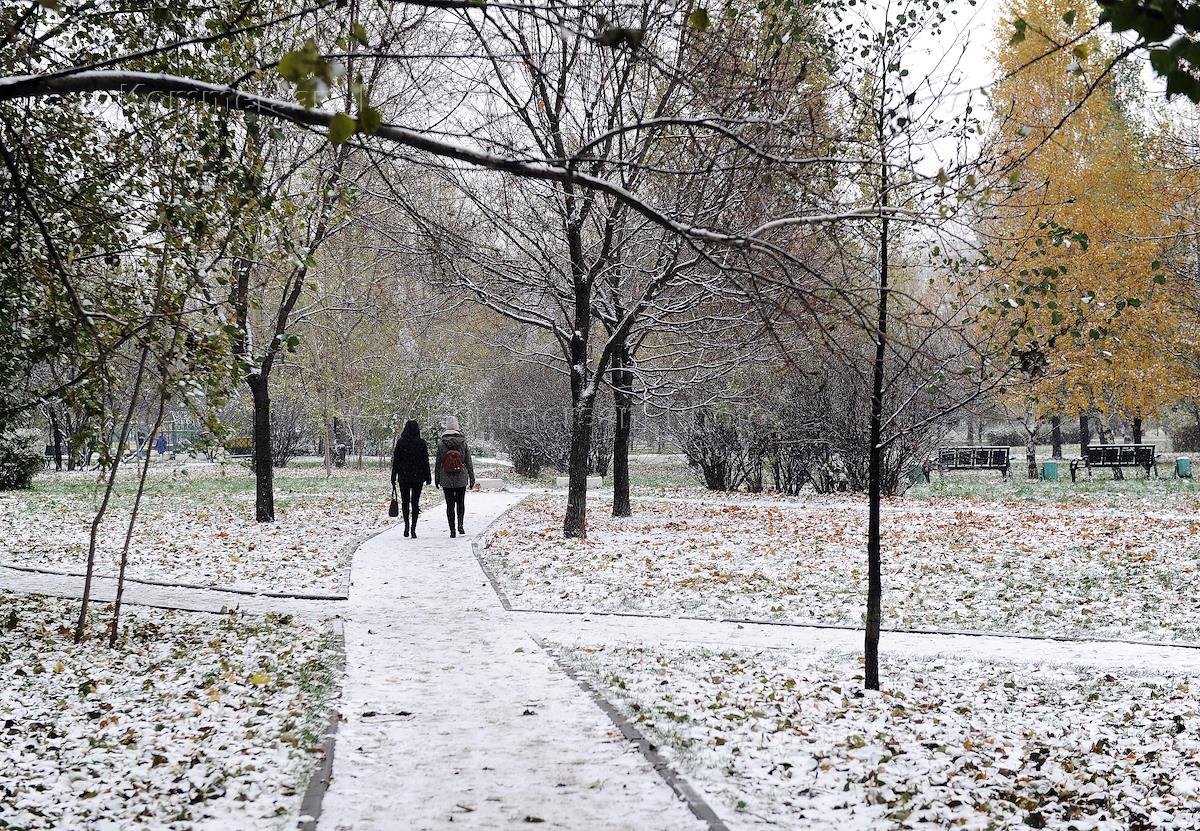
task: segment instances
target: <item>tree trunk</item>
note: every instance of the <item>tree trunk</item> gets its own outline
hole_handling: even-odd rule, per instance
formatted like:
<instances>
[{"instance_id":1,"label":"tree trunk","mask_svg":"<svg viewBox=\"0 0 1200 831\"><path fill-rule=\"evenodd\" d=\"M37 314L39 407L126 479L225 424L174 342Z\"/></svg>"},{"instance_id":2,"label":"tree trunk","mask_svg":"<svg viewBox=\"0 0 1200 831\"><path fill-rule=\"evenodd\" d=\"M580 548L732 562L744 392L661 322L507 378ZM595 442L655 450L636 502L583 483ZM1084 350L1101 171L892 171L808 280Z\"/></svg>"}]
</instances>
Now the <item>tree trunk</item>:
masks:
<instances>
[{"instance_id":1,"label":"tree trunk","mask_svg":"<svg viewBox=\"0 0 1200 831\"><path fill-rule=\"evenodd\" d=\"M969 445L977 445L977 433L975 421L969 414L966 419L966 426L967 430L966 437L966 443Z\"/></svg>"},{"instance_id":2,"label":"tree trunk","mask_svg":"<svg viewBox=\"0 0 1200 831\"><path fill-rule=\"evenodd\" d=\"M1063 457L1062 437L1061 424L1061 417L1055 414L1051 419L1052 458L1060 461Z\"/></svg>"},{"instance_id":3,"label":"tree trunk","mask_svg":"<svg viewBox=\"0 0 1200 831\"><path fill-rule=\"evenodd\" d=\"M111 468L107 473L104 493L90 527L88 552L85 569L85 577L79 614L74 634L74 643L80 644L84 637L93 579L100 527L109 506L121 460L121 451L129 430L140 393L149 355L149 346L143 344L129 404L119 431L116 435L117 450L111 457Z\"/></svg>"},{"instance_id":4,"label":"tree trunk","mask_svg":"<svg viewBox=\"0 0 1200 831\"><path fill-rule=\"evenodd\" d=\"M1029 478L1038 479L1038 422L1033 413L1033 407L1032 403L1025 412L1025 461Z\"/></svg>"},{"instance_id":5,"label":"tree trunk","mask_svg":"<svg viewBox=\"0 0 1200 831\"><path fill-rule=\"evenodd\" d=\"M594 401L591 397L595 391L588 389L576 402L572 411L572 427L568 466L568 496L564 524L564 535L569 538L576 537L586 537L586 502L588 459L590 454Z\"/></svg>"},{"instance_id":6,"label":"tree trunk","mask_svg":"<svg viewBox=\"0 0 1200 831\"><path fill-rule=\"evenodd\" d=\"M1139 416L1133 418L1132 428L1133 430L1133 442L1136 444L1142 444L1143 440L1143 427L1142 418Z\"/></svg>"},{"instance_id":7,"label":"tree trunk","mask_svg":"<svg viewBox=\"0 0 1200 831\"><path fill-rule=\"evenodd\" d=\"M591 448L597 377L601 377L607 368L603 361L595 368L596 377L589 374L590 359L589 340L592 324L592 286L583 243L582 214L573 191L568 191L566 201L569 217L565 225L572 279L574 310L573 316L574 328L568 343L565 355L568 359L572 409L571 414L571 439L568 460L568 498L563 527L566 538L586 538L587 488L587 471Z\"/></svg>"},{"instance_id":8,"label":"tree trunk","mask_svg":"<svg viewBox=\"0 0 1200 831\"><path fill-rule=\"evenodd\" d=\"M274 469L271 440L271 421L268 377L259 373L247 377L247 383L252 392L254 413L253 426L253 458L256 483L255 494L256 521L261 523L274 521L275 517L273 493L273 473Z\"/></svg>"},{"instance_id":9,"label":"tree trunk","mask_svg":"<svg viewBox=\"0 0 1200 831\"><path fill-rule=\"evenodd\" d=\"M324 426L325 434L323 440L323 461L327 480L331 478L333 463L333 432L332 419L326 414L324 418Z\"/></svg>"},{"instance_id":10,"label":"tree trunk","mask_svg":"<svg viewBox=\"0 0 1200 831\"><path fill-rule=\"evenodd\" d=\"M61 471L63 467L63 439L61 426L57 412L54 408L50 408L50 417L52 436L54 458L56 471Z\"/></svg>"},{"instance_id":11,"label":"tree trunk","mask_svg":"<svg viewBox=\"0 0 1200 831\"><path fill-rule=\"evenodd\" d=\"M886 361L889 264L889 221L885 212L881 220L879 285L873 369L869 427L868 514L867 545L868 563L868 585L864 643L864 686L869 690L880 690L878 652L881 624L882 581L881 546L881 517L883 396L884 392ZM886 160L880 167L881 204L885 209L888 205L888 170ZM884 139L882 120L879 126L879 136L882 148Z\"/></svg>"},{"instance_id":12,"label":"tree trunk","mask_svg":"<svg viewBox=\"0 0 1200 831\"><path fill-rule=\"evenodd\" d=\"M132 538L145 488L151 454L148 451L140 469L137 488L128 523L120 558L109 638L109 648L116 646L118 636L125 578ZM147 438L148 446L152 445L161 428L165 413L167 398L166 377L160 386L158 410L154 424Z\"/></svg>"},{"instance_id":13,"label":"tree trunk","mask_svg":"<svg viewBox=\"0 0 1200 831\"><path fill-rule=\"evenodd\" d=\"M627 368L627 357L624 345L614 348L612 381L615 415L613 439L612 480L614 490L613 517L628 517L632 515L629 475L629 455L632 420L632 374Z\"/></svg>"},{"instance_id":14,"label":"tree trunk","mask_svg":"<svg viewBox=\"0 0 1200 831\"><path fill-rule=\"evenodd\" d=\"M1080 435L1079 440L1081 456L1085 456L1087 449L1090 445L1090 420L1087 413L1081 412L1079 416L1079 423Z\"/></svg>"}]
</instances>

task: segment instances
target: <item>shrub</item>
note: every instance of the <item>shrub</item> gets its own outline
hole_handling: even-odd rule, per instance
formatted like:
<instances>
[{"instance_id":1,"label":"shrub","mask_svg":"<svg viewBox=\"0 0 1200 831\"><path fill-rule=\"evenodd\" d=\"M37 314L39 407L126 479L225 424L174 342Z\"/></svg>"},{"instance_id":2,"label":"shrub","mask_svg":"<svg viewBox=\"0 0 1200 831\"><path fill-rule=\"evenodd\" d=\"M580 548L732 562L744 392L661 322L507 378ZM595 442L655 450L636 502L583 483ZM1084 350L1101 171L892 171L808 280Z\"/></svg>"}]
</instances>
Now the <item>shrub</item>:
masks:
<instances>
[{"instance_id":1,"label":"shrub","mask_svg":"<svg viewBox=\"0 0 1200 831\"><path fill-rule=\"evenodd\" d=\"M0 491L31 488L33 476L44 467L44 453L39 432L35 430L11 430L0 434Z\"/></svg>"},{"instance_id":2,"label":"shrub","mask_svg":"<svg viewBox=\"0 0 1200 831\"><path fill-rule=\"evenodd\" d=\"M1025 443L1027 434L1024 430L1016 429L1006 429L1002 430L990 431L985 434L985 439L986 445L993 446L1023 447ZM1048 440L1048 433L1044 437L1040 432L1037 437L1038 442L1044 439Z\"/></svg>"},{"instance_id":3,"label":"shrub","mask_svg":"<svg viewBox=\"0 0 1200 831\"><path fill-rule=\"evenodd\" d=\"M509 454L515 474L532 478L537 477L544 466L566 470L570 443L569 390L563 379L551 370L534 364L518 363L497 371L483 397L483 403L495 443Z\"/></svg>"},{"instance_id":4,"label":"shrub","mask_svg":"<svg viewBox=\"0 0 1200 831\"><path fill-rule=\"evenodd\" d=\"M1176 453L1195 453L1200 452L1200 426L1190 425L1178 428L1171 433L1173 448Z\"/></svg>"},{"instance_id":5,"label":"shrub","mask_svg":"<svg viewBox=\"0 0 1200 831\"><path fill-rule=\"evenodd\" d=\"M985 444L993 446L1024 447L1026 439L1026 432L1019 428L1008 428L986 432L985 437ZM1060 428L1061 439L1064 446L1078 443L1080 435L1077 421L1063 419ZM1039 428L1035 435L1035 443L1041 445L1049 445L1052 440L1052 427L1047 419ZM1093 441L1095 440L1093 426Z\"/></svg>"}]
</instances>

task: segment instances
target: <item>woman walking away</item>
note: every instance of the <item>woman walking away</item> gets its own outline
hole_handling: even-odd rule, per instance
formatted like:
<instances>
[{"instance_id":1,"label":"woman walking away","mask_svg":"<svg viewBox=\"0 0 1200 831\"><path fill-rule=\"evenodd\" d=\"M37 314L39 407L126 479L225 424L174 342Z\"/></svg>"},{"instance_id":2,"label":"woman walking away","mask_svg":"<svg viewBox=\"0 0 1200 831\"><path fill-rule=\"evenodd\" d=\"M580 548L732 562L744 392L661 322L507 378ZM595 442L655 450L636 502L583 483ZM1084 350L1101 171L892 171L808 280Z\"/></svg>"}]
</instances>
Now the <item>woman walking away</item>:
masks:
<instances>
[{"instance_id":1,"label":"woman walking away","mask_svg":"<svg viewBox=\"0 0 1200 831\"><path fill-rule=\"evenodd\" d=\"M452 539L459 533L464 533L465 493L468 487L474 488L475 480L470 450L456 417L450 415L445 422L445 428L438 442L437 447L434 476L436 484L444 490L447 516Z\"/></svg>"},{"instance_id":2,"label":"woman walking away","mask_svg":"<svg viewBox=\"0 0 1200 831\"><path fill-rule=\"evenodd\" d=\"M392 463L391 476L393 488L399 489L405 526L404 536L416 538L417 520L420 512L419 503L423 484L428 484L431 480L431 474L427 443L420 437L419 424L414 420L408 420L395 446Z\"/></svg>"}]
</instances>

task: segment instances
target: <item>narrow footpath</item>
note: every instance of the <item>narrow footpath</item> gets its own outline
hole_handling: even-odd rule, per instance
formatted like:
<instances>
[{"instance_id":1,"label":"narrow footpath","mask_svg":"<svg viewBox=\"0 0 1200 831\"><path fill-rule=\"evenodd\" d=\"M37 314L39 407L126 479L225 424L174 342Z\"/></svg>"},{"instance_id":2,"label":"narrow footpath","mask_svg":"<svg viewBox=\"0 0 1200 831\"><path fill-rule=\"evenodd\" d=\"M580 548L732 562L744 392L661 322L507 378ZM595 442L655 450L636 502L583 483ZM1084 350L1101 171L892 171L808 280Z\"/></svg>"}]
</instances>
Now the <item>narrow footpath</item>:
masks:
<instances>
[{"instance_id":1,"label":"narrow footpath","mask_svg":"<svg viewBox=\"0 0 1200 831\"><path fill-rule=\"evenodd\" d=\"M513 610L529 633L554 644L583 646L622 645L745 650L776 649L800 653L859 653L863 645L863 631L858 628L776 624L590 613L583 615ZM883 631L881 638L881 655L927 657L953 657L1013 663L1068 665L1108 671L1139 672L1193 672L1200 655L1200 648L1192 645L1160 645L1117 641L1065 640L994 633L964 634Z\"/></svg>"},{"instance_id":2,"label":"narrow footpath","mask_svg":"<svg viewBox=\"0 0 1200 831\"><path fill-rule=\"evenodd\" d=\"M507 493L472 493L468 495L467 535L450 540L441 506L423 514L417 540L405 539L400 526L364 543L355 556L345 627L346 667L332 776L317 825L323 831L348 831L526 827L671 831L705 827L599 708L526 633L527 621L504 611L471 552L471 539L520 498Z\"/></svg>"},{"instance_id":3,"label":"narrow footpath","mask_svg":"<svg viewBox=\"0 0 1200 831\"><path fill-rule=\"evenodd\" d=\"M336 617L343 613L348 605L347 601L291 598L191 586L150 584L128 578L124 587L123 604L199 612L220 613L237 610L248 614L287 613L319 619ZM71 598L82 597L84 577L80 575L38 572L0 565L0 588L16 592ZM93 579L91 599L98 602L110 602L115 598L116 580L112 577L96 575Z\"/></svg>"}]
</instances>

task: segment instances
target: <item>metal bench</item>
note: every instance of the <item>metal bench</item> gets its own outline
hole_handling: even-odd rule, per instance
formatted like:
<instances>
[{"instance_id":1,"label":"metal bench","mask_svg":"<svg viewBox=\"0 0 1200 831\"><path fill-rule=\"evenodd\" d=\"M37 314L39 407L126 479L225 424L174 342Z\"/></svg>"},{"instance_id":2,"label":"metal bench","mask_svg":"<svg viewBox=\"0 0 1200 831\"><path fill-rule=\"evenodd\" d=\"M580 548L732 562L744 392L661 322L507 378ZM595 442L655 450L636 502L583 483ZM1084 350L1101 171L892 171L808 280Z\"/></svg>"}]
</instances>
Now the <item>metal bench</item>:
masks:
<instances>
[{"instance_id":1,"label":"metal bench","mask_svg":"<svg viewBox=\"0 0 1200 831\"><path fill-rule=\"evenodd\" d=\"M1092 468L1112 468L1115 472L1125 467L1139 467L1146 471L1146 475L1149 479L1152 470L1157 477L1157 458L1154 445L1139 444L1121 445L1108 444L1086 447L1082 458L1070 460L1071 481L1076 481L1078 468L1083 467L1091 479Z\"/></svg>"},{"instance_id":2,"label":"metal bench","mask_svg":"<svg viewBox=\"0 0 1200 831\"><path fill-rule=\"evenodd\" d=\"M1003 478L1007 479L1010 468L1010 448L997 446L940 447L936 458L927 462L924 466L925 479L929 483L931 471L994 470L1001 472Z\"/></svg>"}]
</instances>

